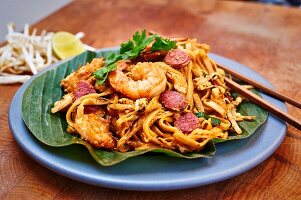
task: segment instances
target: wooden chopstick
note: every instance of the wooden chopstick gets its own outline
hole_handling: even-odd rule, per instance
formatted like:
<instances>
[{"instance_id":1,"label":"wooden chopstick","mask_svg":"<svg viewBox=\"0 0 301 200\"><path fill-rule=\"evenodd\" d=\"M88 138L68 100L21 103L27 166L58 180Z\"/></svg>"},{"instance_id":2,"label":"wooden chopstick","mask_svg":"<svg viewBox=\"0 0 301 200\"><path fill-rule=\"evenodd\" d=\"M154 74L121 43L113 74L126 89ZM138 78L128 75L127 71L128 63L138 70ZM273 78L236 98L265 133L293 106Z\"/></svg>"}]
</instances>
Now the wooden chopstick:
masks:
<instances>
[{"instance_id":1,"label":"wooden chopstick","mask_svg":"<svg viewBox=\"0 0 301 200\"><path fill-rule=\"evenodd\" d=\"M237 83L226 77L225 78L226 84L231 88L236 91L240 93L241 95L245 97L250 101L262 107L271 113L290 124L296 128L300 130L301 130L301 123L295 118L291 115L282 111L273 105L269 103L255 94L245 88Z\"/></svg>"},{"instance_id":2,"label":"wooden chopstick","mask_svg":"<svg viewBox=\"0 0 301 200\"><path fill-rule=\"evenodd\" d=\"M250 84L268 94L280 100L284 101L301 109L301 103L291 98L281 94L274 90L265 86L264 85L253 80L225 66L221 64L217 64L218 67L222 69L229 74L234 76L234 77L238 78L243 81L244 81L249 84Z\"/></svg>"}]
</instances>

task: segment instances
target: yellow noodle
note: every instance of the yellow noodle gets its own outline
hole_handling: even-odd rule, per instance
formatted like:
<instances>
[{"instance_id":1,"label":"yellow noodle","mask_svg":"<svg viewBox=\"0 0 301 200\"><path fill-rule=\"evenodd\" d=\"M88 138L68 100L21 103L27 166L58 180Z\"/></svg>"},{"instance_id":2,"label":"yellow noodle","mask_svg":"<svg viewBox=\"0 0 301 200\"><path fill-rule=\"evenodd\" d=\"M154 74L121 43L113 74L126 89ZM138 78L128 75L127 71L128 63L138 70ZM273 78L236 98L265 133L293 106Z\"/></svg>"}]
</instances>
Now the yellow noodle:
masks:
<instances>
[{"instance_id":1,"label":"yellow noodle","mask_svg":"<svg viewBox=\"0 0 301 200\"><path fill-rule=\"evenodd\" d=\"M102 107L101 112L95 117L105 118L104 123L109 123L116 141L115 149L121 152L125 152L133 150L161 148L169 149L184 153L202 150L208 142L214 138L218 138L227 139L229 131L235 131L237 135L243 133L237 122L245 120L253 120L256 116L244 116L237 112L236 107L244 100L240 96L233 100L230 96L230 90L225 83L225 72L217 66L215 62L207 55L210 49L209 45L197 43L196 39L187 39L177 42L177 47L188 54L191 60L188 65L180 69L176 69L162 62L153 62L152 65L157 71L161 69L164 73L165 79L167 79L165 91L177 91L186 97L187 105L184 109L180 109L176 111L166 108L164 103L160 99L160 94L149 97L130 99L126 94L116 91L108 80L103 86L95 85L94 88L100 94L88 94L74 101L73 93L70 93L60 101L55 104L51 111L54 113L62 110L68 108L66 115L68 126L68 132L75 133L74 125L79 126L76 119L82 118L85 114L84 110L87 105L108 105ZM198 127L193 130L189 133L184 133L178 128L177 120L187 112L204 112L210 117L202 117L198 119ZM128 61L118 61L127 69L122 72L134 81L143 77L138 77L137 73L131 73L136 65ZM90 83L95 83L95 78L92 76L85 79ZM212 117L219 119L219 124L212 123ZM152 93L149 87L145 94ZM135 87L130 89L135 92ZM144 88L143 84L138 86ZM92 62L89 66L93 66ZM153 83L150 81L145 83ZM105 97L109 99L101 98Z\"/></svg>"},{"instance_id":2,"label":"yellow noodle","mask_svg":"<svg viewBox=\"0 0 301 200\"><path fill-rule=\"evenodd\" d=\"M157 136L157 134L150 129L150 127L154 122L155 118L156 120L156 116L161 110L162 109L159 109L152 111L145 119L143 123L143 133L145 141L146 142L152 141L151 140L152 138Z\"/></svg>"},{"instance_id":3,"label":"yellow noodle","mask_svg":"<svg viewBox=\"0 0 301 200\"><path fill-rule=\"evenodd\" d=\"M227 113L227 115L232 125L232 126L236 132L236 133L241 134L242 132L242 131L238 125L230 110L228 110Z\"/></svg>"},{"instance_id":4,"label":"yellow noodle","mask_svg":"<svg viewBox=\"0 0 301 200\"><path fill-rule=\"evenodd\" d=\"M158 136L166 138L172 141L173 140L175 139L172 137L172 135L164 133L156 126L154 124L151 128L153 132L154 131Z\"/></svg>"},{"instance_id":5,"label":"yellow noodle","mask_svg":"<svg viewBox=\"0 0 301 200\"><path fill-rule=\"evenodd\" d=\"M129 110L134 110L135 108L135 106L134 105L124 104L110 104L109 106L108 104L108 109L112 109L120 111Z\"/></svg>"},{"instance_id":6,"label":"yellow noodle","mask_svg":"<svg viewBox=\"0 0 301 200\"><path fill-rule=\"evenodd\" d=\"M141 129L141 124L137 123L134 123L132 129L127 132L126 134L121 137L117 144L117 149L122 152L126 152L128 150L125 147L125 143L136 133Z\"/></svg>"},{"instance_id":7,"label":"yellow noodle","mask_svg":"<svg viewBox=\"0 0 301 200\"><path fill-rule=\"evenodd\" d=\"M86 98L98 98L102 96L99 94L89 94L84 96L83 96L76 100L71 106L68 110L66 115L66 119L69 126L73 127L75 126L73 126L74 124L74 123L72 119L71 115L75 108L76 110L77 108L77 106L80 105L80 104L82 101L83 100Z\"/></svg>"},{"instance_id":8,"label":"yellow noodle","mask_svg":"<svg viewBox=\"0 0 301 200\"><path fill-rule=\"evenodd\" d=\"M190 138L196 140L204 139L221 138L219 137L223 136L223 131L219 128L215 127L210 130L196 129L191 132L188 136Z\"/></svg>"},{"instance_id":9,"label":"yellow noodle","mask_svg":"<svg viewBox=\"0 0 301 200\"><path fill-rule=\"evenodd\" d=\"M198 94L196 93L194 93L193 96L194 104L197 109L198 112L204 112L204 108L201 100Z\"/></svg>"},{"instance_id":10,"label":"yellow noodle","mask_svg":"<svg viewBox=\"0 0 301 200\"><path fill-rule=\"evenodd\" d=\"M206 68L209 73L213 73L214 72L214 68L211 63L209 59L210 58L203 58L203 61Z\"/></svg>"},{"instance_id":11,"label":"yellow noodle","mask_svg":"<svg viewBox=\"0 0 301 200\"><path fill-rule=\"evenodd\" d=\"M124 128L129 127L125 125L129 123L130 123L130 124L137 119L138 119L139 116L138 116L136 111L135 111L125 114L118 118L118 120L116 122L117 128L119 129L123 128L121 129L126 129Z\"/></svg>"},{"instance_id":12,"label":"yellow noodle","mask_svg":"<svg viewBox=\"0 0 301 200\"><path fill-rule=\"evenodd\" d=\"M100 106L101 105L105 105L109 103L109 102L110 101L101 99L95 98L87 98L83 99L77 109L77 112L76 117L82 117L84 114L84 106L87 105L96 105Z\"/></svg>"},{"instance_id":13,"label":"yellow noodle","mask_svg":"<svg viewBox=\"0 0 301 200\"><path fill-rule=\"evenodd\" d=\"M156 109L160 107L159 100L159 96L156 96L155 98L154 96L147 106L144 112L146 114L151 112Z\"/></svg>"},{"instance_id":14,"label":"yellow noodle","mask_svg":"<svg viewBox=\"0 0 301 200\"><path fill-rule=\"evenodd\" d=\"M193 98L193 92L194 90L192 78L192 64L191 62L188 66L188 70L187 79L188 84L186 98L188 102L188 109L192 109L194 105Z\"/></svg>"},{"instance_id":15,"label":"yellow noodle","mask_svg":"<svg viewBox=\"0 0 301 200\"><path fill-rule=\"evenodd\" d=\"M205 120L207 119L203 120L201 124L201 128L205 130L209 130L212 129L211 119Z\"/></svg>"},{"instance_id":16,"label":"yellow noodle","mask_svg":"<svg viewBox=\"0 0 301 200\"><path fill-rule=\"evenodd\" d=\"M226 115L226 111L218 104L215 102L211 100L207 100L207 99L202 102L209 107L210 107L218 113L223 117Z\"/></svg>"}]
</instances>

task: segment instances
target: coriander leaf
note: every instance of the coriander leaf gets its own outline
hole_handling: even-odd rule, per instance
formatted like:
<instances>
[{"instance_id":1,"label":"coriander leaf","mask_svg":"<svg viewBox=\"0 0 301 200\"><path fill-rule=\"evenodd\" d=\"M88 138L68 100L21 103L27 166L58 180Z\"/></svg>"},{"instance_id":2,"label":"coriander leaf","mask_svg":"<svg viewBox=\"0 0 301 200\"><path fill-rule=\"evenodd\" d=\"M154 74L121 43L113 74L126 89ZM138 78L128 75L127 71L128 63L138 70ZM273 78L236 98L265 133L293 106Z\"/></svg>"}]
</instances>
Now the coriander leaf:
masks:
<instances>
[{"instance_id":1,"label":"coriander leaf","mask_svg":"<svg viewBox=\"0 0 301 200\"><path fill-rule=\"evenodd\" d=\"M141 42L141 43L134 48L132 53L133 53L132 57L129 58L131 58L139 56L140 52L144 49L153 41L153 37L149 37L147 38Z\"/></svg>"},{"instance_id":2,"label":"coriander leaf","mask_svg":"<svg viewBox=\"0 0 301 200\"><path fill-rule=\"evenodd\" d=\"M117 61L122 59L122 56L120 54L110 53L105 60L105 67L114 63Z\"/></svg>"},{"instance_id":3,"label":"coriander leaf","mask_svg":"<svg viewBox=\"0 0 301 200\"><path fill-rule=\"evenodd\" d=\"M137 31L133 36L133 40L134 46L132 50L130 51L124 52L128 57L128 59L131 59L136 57L139 56L140 52L144 49L153 41L156 36L157 35L151 35L153 36L146 37L146 30L143 30L141 33L141 34Z\"/></svg>"},{"instance_id":4,"label":"coriander leaf","mask_svg":"<svg viewBox=\"0 0 301 200\"><path fill-rule=\"evenodd\" d=\"M126 52L131 51L134 47L134 43L130 40L127 42L125 42L121 44L120 53L121 54L125 53Z\"/></svg>"},{"instance_id":5,"label":"coriander leaf","mask_svg":"<svg viewBox=\"0 0 301 200\"><path fill-rule=\"evenodd\" d=\"M97 84L101 84L104 83L108 75L108 73L116 69L117 67L117 63L114 63L112 64L99 69L98 70L94 72L94 75L97 80Z\"/></svg>"},{"instance_id":6,"label":"coriander leaf","mask_svg":"<svg viewBox=\"0 0 301 200\"><path fill-rule=\"evenodd\" d=\"M221 120L217 118L213 117L211 117L204 112L198 112L194 114L199 118L203 118L202 117L206 119L207 120L211 118L211 123L214 125L219 125L221 124Z\"/></svg>"},{"instance_id":7,"label":"coriander leaf","mask_svg":"<svg viewBox=\"0 0 301 200\"><path fill-rule=\"evenodd\" d=\"M137 54L133 51L127 51L129 52L124 52L126 53L122 54L123 59L129 59L137 57Z\"/></svg>"},{"instance_id":8,"label":"coriander leaf","mask_svg":"<svg viewBox=\"0 0 301 200\"><path fill-rule=\"evenodd\" d=\"M133 36L133 40L136 46L137 46L143 42L146 38L146 30L143 30L141 33L141 34L137 31Z\"/></svg>"},{"instance_id":9,"label":"coriander leaf","mask_svg":"<svg viewBox=\"0 0 301 200\"><path fill-rule=\"evenodd\" d=\"M164 39L158 36L156 36L156 40L152 46L151 51L165 50L166 51L172 49L176 47L176 43L175 41L171 41L168 39Z\"/></svg>"},{"instance_id":10,"label":"coriander leaf","mask_svg":"<svg viewBox=\"0 0 301 200\"><path fill-rule=\"evenodd\" d=\"M208 116L205 112L198 112L194 114L199 118L202 118L203 117L208 120L210 118L209 114Z\"/></svg>"},{"instance_id":11,"label":"coriander leaf","mask_svg":"<svg viewBox=\"0 0 301 200\"><path fill-rule=\"evenodd\" d=\"M97 80L97 84L101 84L104 83L108 75L108 73L116 69L117 67L116 61L123 59L121 55L120 54L110 53L105 60L105 66L101 68L94 72L94 76Z\"/></svg>"},{"instance_id":12,"label":"coriander leaf","mask_svg":"<svg viewBox=\"0 0 301 200\"><path fill-rule=\"evenodd\" d=\"M96 83L99 85L103 84L106 80L108 75L108 73L105 74L105 75L99 78L98 77Z\"/></svg>"},{"instance_id":13,"label":"coriander leaf","mask_svg":"<svg viewBox=\"0 0 301 200\"><path fill-rule=\"evenodd\" d=\"M131 59L136 57L139 56L140 52L144 49L153 41L155 36L154 35L149 37L146 36L146 30L143 30L140 34L137 30L133 36L133 39L121 44L120 53L123 59Z\"/></svg>"},{"instance_id":14,"label":"coriander leaf","mask_svg":"<svg viewBox=\"0 0 301 200\"><path fill-rule=\"evenodd\" d=\"M217 118L211 117L211 123L214 125L219 126L221 124L221 120Z\"/></svg>"}]
</instances>

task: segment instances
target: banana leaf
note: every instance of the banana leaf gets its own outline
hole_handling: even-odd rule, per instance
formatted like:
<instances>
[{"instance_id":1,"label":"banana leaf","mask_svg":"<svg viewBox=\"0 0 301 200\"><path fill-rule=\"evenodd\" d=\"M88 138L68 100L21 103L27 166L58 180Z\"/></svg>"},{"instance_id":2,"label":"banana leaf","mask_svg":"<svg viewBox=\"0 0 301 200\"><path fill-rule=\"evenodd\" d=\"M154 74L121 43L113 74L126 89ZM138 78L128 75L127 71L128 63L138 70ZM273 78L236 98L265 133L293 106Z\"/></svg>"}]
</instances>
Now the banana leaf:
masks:
<instances>
[{"instance_id":1,"label":"banana leaf","mask_svg":"<svg viewBox=\"0 0 301 200\"><path fill-rule=\"evenodd\" d=\"M52 114L50 111L56 101L62 98L64 93L60 85L60 81L80 66L84 65L88 62L91 62L94 57L106 57L110 52L105 50L98 53L88 51L77 56L72 59L59 64L59 65L43 73L34 79L24 93L22 100L22 116L26 125L33 135L41 142L49 146L58 147L76 144L83 145L88 149L92 157L99 163L104 166L110 166L125 160L131 157L141 155L150 152L157 154L163 154L182 158L191 159L203 157L208 158L212 157L216 151L215 146L213 141L208 142L204 149L200 152L184 154L169 150L160 148L143 150L132 151L123 153L115 151L109 151L93 148L90 144L83 140L77 135L73 135L66 132L67 124L65 117L65 114L59 113ZM242 104L239 111L243 114L247 114L251 113L259 117L261 120L254 122L242 122L240 125L244 131L244 136L249 136L255 132L258 127L263 123L267 117L266 112L256 105L248 102Z\"/></svg>"}]
</instances>

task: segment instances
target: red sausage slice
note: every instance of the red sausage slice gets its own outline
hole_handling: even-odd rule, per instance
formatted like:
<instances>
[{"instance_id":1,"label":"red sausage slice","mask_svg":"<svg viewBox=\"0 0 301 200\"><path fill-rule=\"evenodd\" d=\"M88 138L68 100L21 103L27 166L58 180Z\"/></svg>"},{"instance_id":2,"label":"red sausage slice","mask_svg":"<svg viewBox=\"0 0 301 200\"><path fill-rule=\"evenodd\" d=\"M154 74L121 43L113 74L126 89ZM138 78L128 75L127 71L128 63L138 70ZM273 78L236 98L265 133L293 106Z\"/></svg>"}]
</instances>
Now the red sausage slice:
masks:
<instances>
[{"instance_id":1,"label":"red sausage slice","mask_svg":"<svg viewBox=\"0 0 301 200\"><path fill-rule=\"evenodd\" d=\"M77 99L85 95L89 94L96 93L96 91L90 83L86 81L82 80L77 83L77 87L74 93L75 99ZM85 105L84 113L86 114L95 113L99 110L99 106L91 105L87 105L86 107Z\"/></svg>"},{"instance_id":2,"label":"red sausage slice","mask_svg":"<svg viewBox=\"0 0 301 200\"><path fill-rule=\"evenodd\" d=\"M86 81L82 80L78 82L77 85L76 91L74 93L76 99L77 99L85 95L93 93L96 93L96 91L90 83Z\"/></svg>"},{"instance_id":3,"label":"red sausage slice","mask_svg":"<svg viewBox=\"0 0 301 200\"><path fill-rule=\"evenodd\" d=\"M162 61L165 56L166 56L167 52L163 51L158 51L154 52L150 52L144 53L140 56L142 57L144 61L149 62Z\"/></svg>"},{"instance_id":4,"label":"red sausage slice","mask_svg":"<svg viewBox=\"0 0 301 200\"><path fill-rule=\"evenodd\" d=\"M198 118L192 113L189 112L181 116L175 121L174 125L178 128L184 133L189 133L195 129L198 128Z\"/></svg>"},{"instance_id":5,"label":"red sausage slice","mask_svg":"<svg viewBox=\"0 0 301 200\"><path fill-rule=\"evenodd\" d=\"M190 60L191 62L189 55L185 52L179 49L173 49L169 51L168 52L164 60L164 62L174 68L178 69L184 67L189 64Z\"/></svg>"},{"instance_id":6,"label":"red sausage slice","mask_svg":"<svg viewBox=\"0 0 301 200\"><path fill-rule=\"evenodd\" d=\"M160 96L160 100L164 107L168 108L169 109L176 110L176 111L184 109L188 104L185 96L184 96L178 92L174 91L164 91Z\"/></svg>"}]
</instances>

